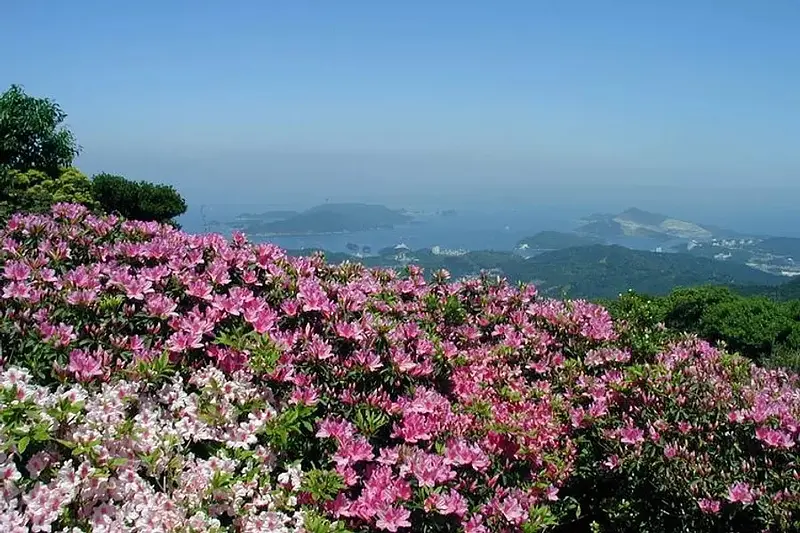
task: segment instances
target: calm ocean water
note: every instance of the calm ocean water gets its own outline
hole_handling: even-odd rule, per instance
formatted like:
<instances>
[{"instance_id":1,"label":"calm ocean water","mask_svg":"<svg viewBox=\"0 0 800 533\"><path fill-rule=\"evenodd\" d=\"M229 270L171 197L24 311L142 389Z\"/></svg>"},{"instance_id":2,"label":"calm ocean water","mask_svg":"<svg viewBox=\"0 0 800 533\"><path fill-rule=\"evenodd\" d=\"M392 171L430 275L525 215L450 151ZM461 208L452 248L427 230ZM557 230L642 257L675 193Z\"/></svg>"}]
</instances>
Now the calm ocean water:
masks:
<instances>
[{"instance_id":1,"label":"calm ocean water","mask_svg":"<svg viewBox=\"0 0 800 533\"><path fill-rule=\"evenodd\" d=\"M438 246L444 248L474 250L479 249L512 250L520 239L543 230L562 230L576 227L579 221L580 213L567 213L560 210L536 210L523 212L510 210L505 212L460 212L454 216L424 215L417 218L415 222L390 229L327 235L295 236L279 236L265 239L287 249L320 248L331 251L346 251L349 242L361 247L368 246L375 252L385 247L394 246L402 243L413 249L427 248ZM203 223L199 217L181 219L184 229L190 232L203 232Z\"/></svg>"}]
</instances>

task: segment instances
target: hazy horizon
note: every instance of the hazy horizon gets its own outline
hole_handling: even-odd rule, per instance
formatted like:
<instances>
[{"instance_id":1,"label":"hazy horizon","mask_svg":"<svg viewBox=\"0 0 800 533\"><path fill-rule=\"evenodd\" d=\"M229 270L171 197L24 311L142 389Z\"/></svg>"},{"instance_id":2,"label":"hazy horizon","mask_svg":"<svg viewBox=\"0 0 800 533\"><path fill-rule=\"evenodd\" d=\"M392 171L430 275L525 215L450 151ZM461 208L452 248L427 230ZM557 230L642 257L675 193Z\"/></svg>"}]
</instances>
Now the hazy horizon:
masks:
<instances>
[{"instance_id":1,"label":"hazy horizon","mask_svg":"<svg viewBox=\"0 0 800 533\"><path fill-rule=\"evenodd\" d=\"M20 84L32 95L55 98L69 115L68 122L85 150L76 164L88 174L104 171L177 186L193 210L209 203L308 206L325 201L367 201L402 207L425 205L531 208L541 206L612 211L632 206L711 223L725 222L737 211L750 218L791 218L800 194L800 62L800 4L794 1L705 3L682 1L652 5L630 2L453 2L253 2L195 4L183 1L104 5L78 0L66 3L48 2L47 17L40 16L41 3L13 3L4 10L7 24L0 41L12 54L0 73L1 85Z\"/></svg>"}]
</instances>

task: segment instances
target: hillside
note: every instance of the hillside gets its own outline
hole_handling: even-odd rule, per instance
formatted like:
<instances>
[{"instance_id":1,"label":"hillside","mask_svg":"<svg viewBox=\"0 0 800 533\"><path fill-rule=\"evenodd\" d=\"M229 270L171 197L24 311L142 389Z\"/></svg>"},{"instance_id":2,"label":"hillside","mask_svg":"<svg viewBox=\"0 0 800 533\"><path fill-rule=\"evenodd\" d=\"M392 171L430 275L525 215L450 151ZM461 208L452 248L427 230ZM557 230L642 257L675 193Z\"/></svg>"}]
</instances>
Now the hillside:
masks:
<instances>
[{"instance_id":1,"label":"hillside","mask_svg":"<svg viewBox=\"0 0 800 533\"><path fill-rule=\"evenodd\" d=\"M800 300L800 277L796 277L790 281L777 285L752 285L738 286L738 285L731 287L737 292L745 296L764 296L772 299L781 301L794 300Z\"/></svg>"},{"instance_id":2,"label":"hillside","mask_svg":"<svg viewBox=\"0 0 800 533\"><path fill-rule=\"evenodd\" d=\"M770 273L788 276L794 276L800 274L800 238L786 237L748 237L746 238L716 238L706 242L693 242L686 244L677 245L673 249L701 257L713 258L722 261L744 264Z\"/></svg>"},{"instance_id":3,"label":"hillside","mask_svg":"<svg viewBox=\"0 0 800 533\"><path fill-rule=\"evenodd\" d=\"M536 251L541 251L558 250L566 248L599 244L597 237L581 235L574 233L555 231L543 231L522 239L517 243L517 248L521 250Z\"/></svg>"},{"instance_id":4,"label":"hillside","mask_svg":"<svg viewBox=\"0 0 800 533\"><path fill-rule=\"evenodd\" d=\"M396 255L361 258L356 260L368 266L401 269L410 263L423 267L429 274L438 269L447 269L454 278L471 277L485 271L508 278L512 282L534 282L541 292L550 295L589 298L612 298L631 289L637 292L655 295L666 294L678 286L694 286L707 284L740 286L744 289L754 284L758 291L766 291L784 282L786 278L766 273L740 264L724 262L685 254L659 253L635 250L615 245L590 245L546 252L527 259L514 253L489 251L476 251L457 256L434 255L428 250L411 251ZM337 263L355 258L346 254L324 253L329 261ZM292 255L309 255L311 251L296 252Z\"/></svg>"},{"instance_id":5,"label":"hillside","mask_svg":"<svg viewBox=\"0 0 800 533\"><path fill-rule=\"evenodd\" d=\"M725 284L775 286L783 282L782 278L742 265L717 261L683 254L670 254L633 250L619 246L594 245L588 247L572 248L545 253L528 260L534 282L548 292L555 294L563 292L572 297L611 298L630 289L647 294L666 294L675 287L708 284Z\"/></svg>"},{"instance_id":6,"label":"hillside","mask_svg":"<svg viewBox=\"0 0 800 533\"><path fill-rule=\"evenodd\" d=\"M390 209L381 205L353 203L340 203L336 204L323 204L280 220L266 220L262 219L241 221L240 229L249 235L305 235L362 231L383 228L388 228L411 221L412 217L400 211Z\"/></svg>"}]
</instances>

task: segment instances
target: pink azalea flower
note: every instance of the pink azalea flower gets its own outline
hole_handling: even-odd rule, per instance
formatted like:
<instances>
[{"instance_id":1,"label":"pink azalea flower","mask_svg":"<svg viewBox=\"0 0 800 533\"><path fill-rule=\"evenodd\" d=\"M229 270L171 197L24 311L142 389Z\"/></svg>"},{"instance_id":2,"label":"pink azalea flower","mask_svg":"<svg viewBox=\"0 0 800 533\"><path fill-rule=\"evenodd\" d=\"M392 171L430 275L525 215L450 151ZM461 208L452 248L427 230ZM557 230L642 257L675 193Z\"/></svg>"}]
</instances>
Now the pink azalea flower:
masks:
<instances>
[{"instance_id":1,"label":"pink azalea flower","mask_svg":"<svg viewBox=\"0 0 800 533\"><path fill-rule=\"evenodd\" d=\"M739 483L735 483L729 487L727 498L730 502L735 503L752 504L755 500L755 496L749 484L740 482Z\"/></svg>"},{"instance_id":2,"label":"pink azalea flower","mask_svg":"<svg viewBox=\"0 0 800 533\"><path fill-rule=\"evenodd\" d=\"M719 501L710 499L703 498L698 500L698 505L703 512L710 514L715 514L720 511L721 505Z\"/></svg>"},{"instance_id":3,"label":"pink azalea flower","mask_svg":"<svg viewBox=\"0 0 800 533\"><path fill-rule=\"evenodd\" d=\"M640 443L644 441L644 434L642 430L631 426L626 426L628 427L623 428L618 431L620 442L627 444L635 445Z\"/></svg>"},{"instance_id":4,"label":"pink azalea flower","mask_svg":"<svg viewBox=\"0 0 800 533\"><path fill-rule=\"evenodd\" d=\"M380 529L389 531L393 533L398 531L401 528L406 528L412 526L409 520L411 512L406 509L394 507L390 507L378 512L378 518L375 525Z\"/></svg>"},{"instance_id":5,"label":"pink azalea flower","mask_svg":"<svg viewBox=\"0 0 800 533\"><path fill-rule=\"evenodd\" d=\"M96 377L103 375L103 367L104 361L101 353L91 353L84 350L75 349L70 352L68 370L71 373L80 381L89 381Z\"/></svg>"}]
</instances>

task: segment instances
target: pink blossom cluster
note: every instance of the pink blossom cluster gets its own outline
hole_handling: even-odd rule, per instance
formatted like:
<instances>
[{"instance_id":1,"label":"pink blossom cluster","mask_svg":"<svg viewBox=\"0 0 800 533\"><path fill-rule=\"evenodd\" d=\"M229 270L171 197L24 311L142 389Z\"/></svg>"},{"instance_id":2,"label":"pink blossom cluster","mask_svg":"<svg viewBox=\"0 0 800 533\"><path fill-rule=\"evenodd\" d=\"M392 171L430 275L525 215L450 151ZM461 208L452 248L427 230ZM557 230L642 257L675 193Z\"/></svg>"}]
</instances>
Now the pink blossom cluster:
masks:
<instances>
[{"instance_id":1,"label":"pink blossom cluster","mask_svg":"<svg viewBox=\"0 0 800 533\"><path fill-rule=\"evenodd\" d=\"M190 235L162 225L94 216L78 205L56 205L50 215L14 215L0 234L0 364L4 365L0 426L1 530L194 531L529 531L555 525L578 531L592 523L614 530L654 530L650 521L678 515L682 529L791 530L793 517L800 516L800 392L797 376L761 369L692 338L667 347L656 357L643 360L619 339L608 311L590 302L541 299L532 285L518 288L487 277L449 284L447 272L435 273L430 281L413 265L405 275L348 263L332 266L319 257L291 257L272 244L249 244L244 236Z\"/></svg>"}]
</instances>

